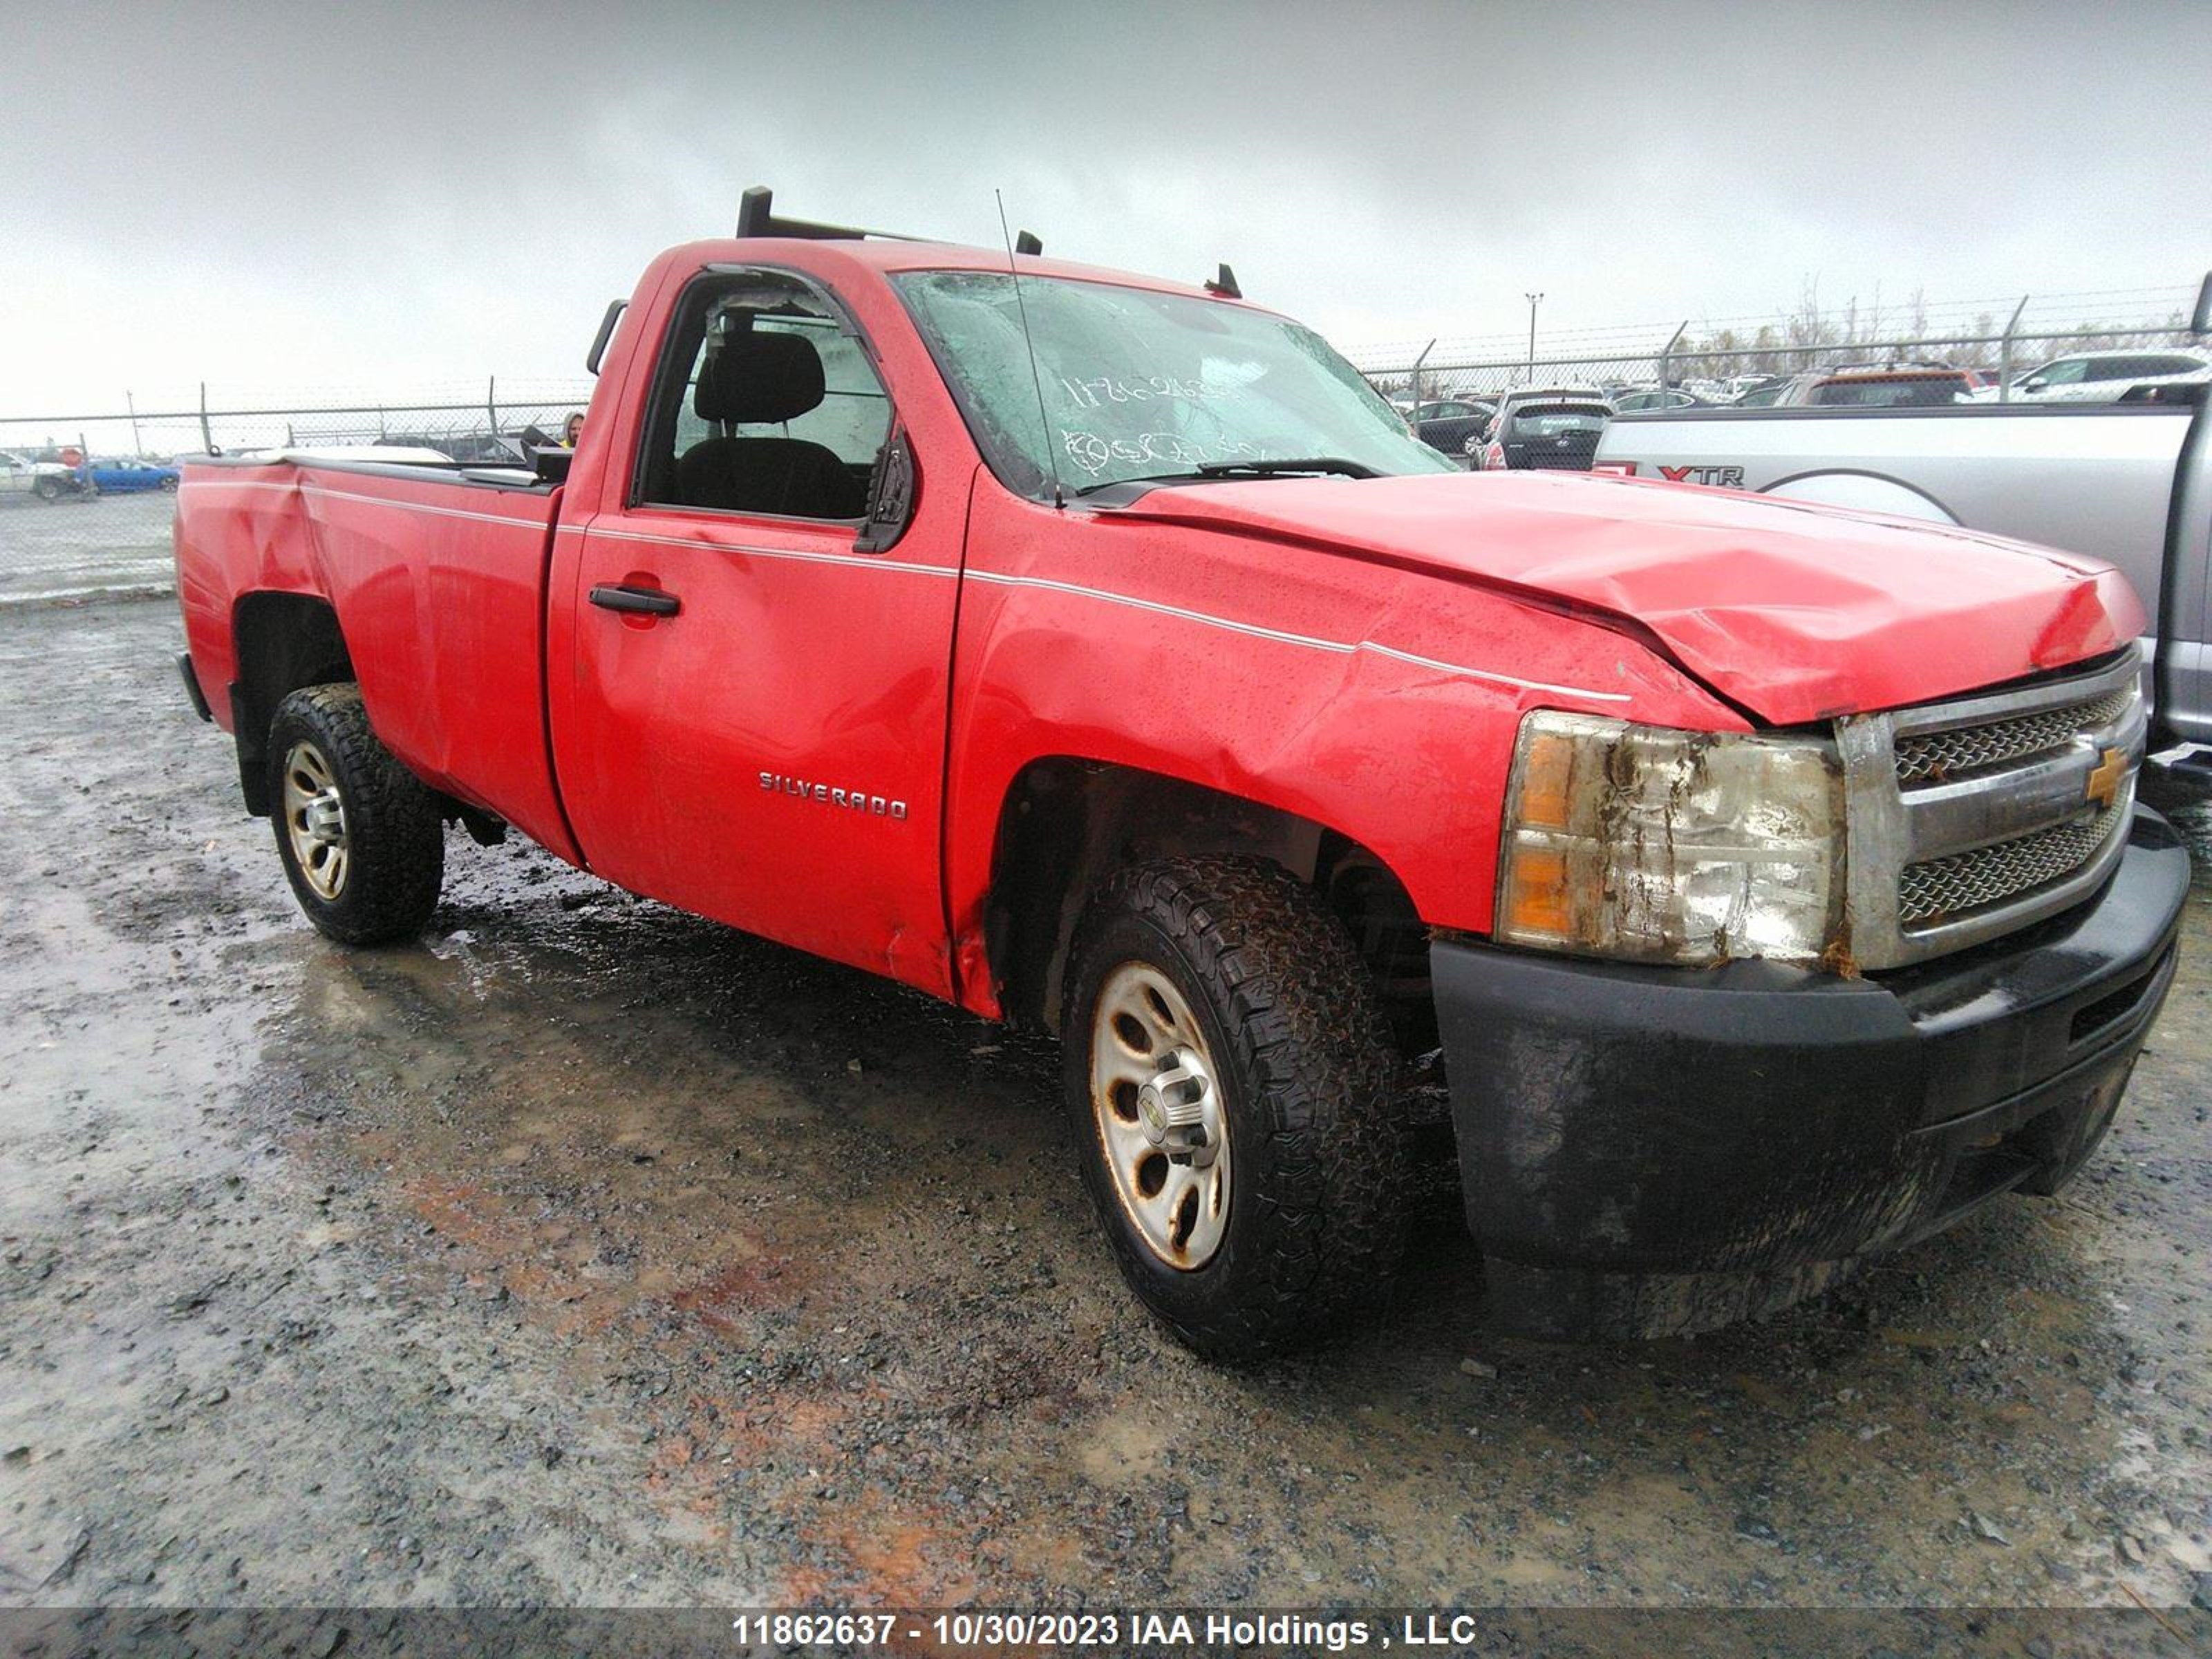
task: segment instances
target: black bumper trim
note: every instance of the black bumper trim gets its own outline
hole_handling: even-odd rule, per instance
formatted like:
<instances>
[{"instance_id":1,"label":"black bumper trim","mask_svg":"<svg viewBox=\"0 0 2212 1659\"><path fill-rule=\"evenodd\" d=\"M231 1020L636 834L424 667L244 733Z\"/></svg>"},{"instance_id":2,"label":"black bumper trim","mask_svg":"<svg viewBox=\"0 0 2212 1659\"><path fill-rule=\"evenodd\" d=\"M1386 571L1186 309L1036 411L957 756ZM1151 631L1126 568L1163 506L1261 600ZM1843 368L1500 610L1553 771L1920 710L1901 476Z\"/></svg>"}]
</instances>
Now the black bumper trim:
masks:
<instances>
[{"instance_id":1,"label":"black bumper trim","mask_svg":"<svg viewBox=\"0 0 2212 1659\"><path fill-rule=\"evenodd\" d=\"M2122 862L2096 899L2009 939L1877 979L1848 980L1778 963L1745 962L1703 971L1605 963L1440 939L1431 952L1468 1218L1507 1322L1553 1334L1637 1334L1695 1328L1794 1299L1868 1256L1929 1236L2004 1190L2051 1191L2075 1172L2101 1136L2174 975L2176 935L2190 878L2188 853L2161 817L2139 807Z\"/></svg>"}]
</instances>

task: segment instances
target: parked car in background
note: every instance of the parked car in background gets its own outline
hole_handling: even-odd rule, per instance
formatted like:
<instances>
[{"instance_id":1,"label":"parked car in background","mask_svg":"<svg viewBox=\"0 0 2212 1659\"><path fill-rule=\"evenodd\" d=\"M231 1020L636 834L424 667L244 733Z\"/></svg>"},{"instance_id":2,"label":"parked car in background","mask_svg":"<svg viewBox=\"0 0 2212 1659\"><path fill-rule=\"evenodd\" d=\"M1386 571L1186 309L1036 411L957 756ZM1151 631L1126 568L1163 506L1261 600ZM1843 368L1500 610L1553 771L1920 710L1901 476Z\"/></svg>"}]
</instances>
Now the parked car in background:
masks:
<instances>
[{"instance_id":1,"label":"parked car in background","mask_svg":"<svg viewBox=\"0 0 2212 1659\"><path fill-rule=\"evenodd\" d=\"M1736 384L1740 388L1731 400L1731 405L1736 407L1762 407L1773 405L1789 388L1794 377L1787 375L1740 377Z\"/></svg>"},{"instance_id":2,"label":"parked car in background","mask_svg":"<svg viewBox=\"0 0 2212 1659\"><path fill-rule=\"evenodd\" d=\"M141 493L153 491L173 492L178 487L181 473L178 467L130 457L94 458L88 465L91 483L100 494Z\"/></svg>"},{"instance_id":3,"label":"parked car in background","mask_svg":"<svg viewBox=\"0 0 2212 1659\"><path fill-rule=\"evenodd\" d=\"M1455 398L1428 401L1417 405L1407 416L1415 435L1430 447L1456 459L1467 453L1467 444L1496 413L1496 403L1473 399Z\"/></svg>"},{"instance_id":4,"label":"parked car in background","mask_svg":"<svg viewBox=\"0 0 2212 1659\"><path fill-rule=\"evenodd\" d=\"M36 461L14 452L0 452L0 495L18 498L33 497L47 503L85 493L88 487L83 471L57 462Z\"/></svg>"},{"instance_id":5,"label":"parked car in background","mask_svg":"<svg viewBox=\"0 0 2212 1659\"><path fill-rule=\"evenodd\" d=\"M1654 409L1670 409L1700 406L1705 400L1680 388L1632 387L1615 395L1611 400L1616 412L1638 411Z\"/></svg>"},{"instance_id":6,"label":"parked car in background","mask_svg":"<svg viewBox=\"0 0 2212 1659\"><path fill-rule=\"evenodd\" d=\"M1613 405L1593 387L1557 387L1516 391L1509 394L1474 454L1478 470L1589 470L1602 429L1613 413Z\"/></svg>"},{"instance_id":7,"label":"parked car in background","mask_svg":"<svg viewBox=\"0 0 2212 1659\"><path fill-rule=\"evenodd\" d=\"M1913 364L1851 365L1799 374L1788 382L1772 401L1774 406L1850 407L1881 408L1942 406L1966 400L1975 386L1969 371L1948 367Z\"/></svg>"},{"instance_id":8,"label":"parked car in background","mask_svg":"<svg viewBox=\"0 0 2212 1659\"><path fill-rule=\"evenodd\" d=\"M2212 379L2212 357L2200 352L2174 349L2077 354L2055 359L2014 379L2009 402L2117 402L2136 386L2155 384L2183 384ZM1976 401L1997 400L2001 392L1992 376L1976 394Z\"/></svg>"}]
</instances>

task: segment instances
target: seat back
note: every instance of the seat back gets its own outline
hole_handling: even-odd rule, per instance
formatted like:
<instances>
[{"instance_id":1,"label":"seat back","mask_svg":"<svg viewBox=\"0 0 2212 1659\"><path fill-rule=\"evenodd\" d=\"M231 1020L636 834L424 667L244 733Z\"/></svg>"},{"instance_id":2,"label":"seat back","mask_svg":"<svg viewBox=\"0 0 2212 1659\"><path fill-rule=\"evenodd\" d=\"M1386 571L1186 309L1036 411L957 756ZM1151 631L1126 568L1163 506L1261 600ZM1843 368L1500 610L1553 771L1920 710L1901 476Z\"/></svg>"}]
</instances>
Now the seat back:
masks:
<instances>
[{"instance_id":1,"label":"seat back","mask_svg":"<svg viewBox=\"0 0 2212 1659\"><path fill-rule=\"evenodd\" d=\"M675 491L678 503L711 508L824 519L859 518L865 514L865 489L832 451L817 443L781 435L730 436L708 438L689 449L676 461ZM716 425L781 424L810 412L822 403L825 392L823 364L812 342L795 334L745 328L722 335L703 362L694 392L694 410L702 420Z\"/></svg>"}]
</instances>

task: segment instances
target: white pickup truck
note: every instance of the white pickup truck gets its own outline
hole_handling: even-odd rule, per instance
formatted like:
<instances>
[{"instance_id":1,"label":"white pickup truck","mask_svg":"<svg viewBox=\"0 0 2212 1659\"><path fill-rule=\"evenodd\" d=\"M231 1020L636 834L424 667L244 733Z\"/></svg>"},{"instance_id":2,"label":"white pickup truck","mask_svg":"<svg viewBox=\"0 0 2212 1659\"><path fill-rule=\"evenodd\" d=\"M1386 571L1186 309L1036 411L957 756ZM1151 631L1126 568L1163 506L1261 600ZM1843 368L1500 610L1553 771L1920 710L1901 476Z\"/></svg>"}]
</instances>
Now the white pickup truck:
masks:
<instances>
[{"instance_id":1,"label":"white pickup truck","mask_svg":"<svg viewBox=\"0 0 2212 1659\"><path fill-rule=\"evenodd\" d=\"M0 498L30 496L49 502L82 493L85 488L82 476L78 471L57 463L35 462L13 452L0 452Z\"/></svg>"},{"instance_id":2,"label":"white pickup truck","mask_svg":"<svg viewBox=\"0 0 2212 1659\"><path fill-rule=\"evenodd\" d=\"M1984 404L1923 408L1707 408L1620 415L1609 421L1596 450L1594 471L1748 491L1966 528L2107 559L2129 578L2153 619L2145 653L2156 712L2152 748L2186 749L2190 770L2212 770L2212 651L2206 647L2212 582L2212 395L2203 385L2157 389L2142 401L2115 404ZM2212 328L2212 279L2208 280L2193 325L2201 333Z\"/></svg>"}]
</instances>

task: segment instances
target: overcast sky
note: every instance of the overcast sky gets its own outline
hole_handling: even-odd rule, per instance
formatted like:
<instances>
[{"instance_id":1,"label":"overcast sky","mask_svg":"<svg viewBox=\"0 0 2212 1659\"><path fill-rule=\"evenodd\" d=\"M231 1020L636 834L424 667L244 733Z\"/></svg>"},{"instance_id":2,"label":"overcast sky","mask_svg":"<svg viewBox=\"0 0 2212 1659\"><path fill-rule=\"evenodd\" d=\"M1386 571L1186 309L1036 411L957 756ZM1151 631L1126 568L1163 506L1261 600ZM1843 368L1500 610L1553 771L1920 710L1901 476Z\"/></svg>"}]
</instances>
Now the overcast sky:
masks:
<instances>
[{"instance_id":1,"label":"overcast sky","mask_svg":"<svg viewBox=\"0 0 2212 1659\"><path fill-rule=\"evenodd\" d=\"M62 413L185 398L203 377L228 402L259 389L335 391L575 374L602 308L663 245L727 230L745 185L772 184L781 211L995 243L993 187L1057 255L1194 278L1230 259L1250 296L1304 317L1344 346L1522 331L1527 289L1544 290L1543 331L1779 312L1814 276L1825 298L1965 300L2034 291L2183 290L2212 263L2212 7L1919 2L1903 6L1284 3L849 4L449 3L56 5L0 0L0 413Z\"/></svg>"}]
</instances>

